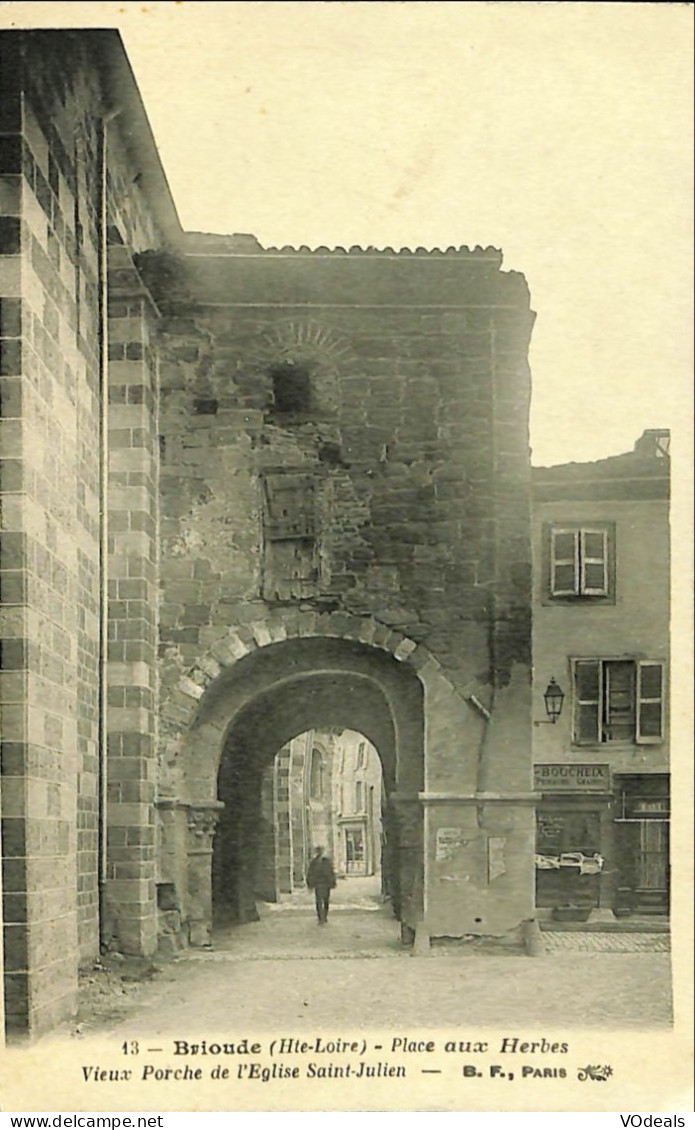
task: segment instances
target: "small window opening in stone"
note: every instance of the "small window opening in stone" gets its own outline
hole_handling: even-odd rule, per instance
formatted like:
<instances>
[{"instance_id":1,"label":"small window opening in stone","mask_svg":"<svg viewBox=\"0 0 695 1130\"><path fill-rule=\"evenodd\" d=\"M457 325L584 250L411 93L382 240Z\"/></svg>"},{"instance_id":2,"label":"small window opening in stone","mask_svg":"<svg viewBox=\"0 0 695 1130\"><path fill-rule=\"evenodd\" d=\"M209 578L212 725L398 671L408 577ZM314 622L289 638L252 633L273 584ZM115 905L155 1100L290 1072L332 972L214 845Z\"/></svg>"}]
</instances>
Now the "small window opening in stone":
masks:
<instances>
[{"instance_id":1,"label":"small window opening in stone","mask_svg":"<svg viewBox=\"0 0 695 1130\"><path fill-rule=\"evenodd\" d=\"M158 909L166 911L178 909L178 902L175 885L174 883L166 882L161 882L156 885L157 903Z\"/></svg>"},{"instance_id":2,"label":"small window opening in stone","mask_svg":"<svg viewBox=\"0 0 695 1130\"><path fill-rule=\"evenodd\" d=\"M194 412L197 414L202 414L215 415L218 410L218 400L211 398L196 398L194 401Z\"/></svg>"},{"instance_id":3,"label":"small window opening in stone","mask_svg":"<svg viewBox=\"0 0 695 1130\"><path fill-rule=\"evenodd\" d=\"M273 368L270 373L273 389L274 411L279 414L293 415L300 414L309 414L311 407L311 386L309 372L306 368L290 361Z\"/></svg>"}]
</instances>

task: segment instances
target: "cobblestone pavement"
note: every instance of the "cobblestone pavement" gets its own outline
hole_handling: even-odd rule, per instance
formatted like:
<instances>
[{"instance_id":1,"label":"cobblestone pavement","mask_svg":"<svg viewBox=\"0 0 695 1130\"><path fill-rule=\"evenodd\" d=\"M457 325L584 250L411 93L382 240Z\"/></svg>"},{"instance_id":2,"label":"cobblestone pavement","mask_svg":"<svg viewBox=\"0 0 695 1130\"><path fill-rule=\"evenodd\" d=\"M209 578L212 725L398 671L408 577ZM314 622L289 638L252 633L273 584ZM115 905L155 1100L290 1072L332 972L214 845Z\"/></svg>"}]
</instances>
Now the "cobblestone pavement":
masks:
<instances>
[{"instance_id":1,"label":"cobblestone pavement","mask_svg":"<svg viewBox=\"0 0 695 1130\"><path fill-rule=\"evenodd\" d=\"M671 948L669 934L641 933L632 932L623 934L608 932L549 932L542 933L542 943L546 952L571 951L626 953L645 952L669 953Z\"/></svg>"},{"instance_id":2,"label":"cobblestone pavement","mask_svg":"<svg viewBox=\"0 0 695 1130\"><path fill-rule=\"evenodd\" d=\"M667 936L543 933L544 953L537 958L511 952L489 952L475 943L449 948L433 948L427 956L418 956L400 946L398 926L387 907L372 899L359 906L337 894L327 925L319 928L308 897L275 907L261 906L261 921L217 932L213 951L191 951L165 967L155 982L144 986L133 1001L131 1017L111 1030L110 1035L208 1032L327 1029L338 1025L356 1030L411 1027L542 1028L663 1028L671 1023L670 959L665 947Z\"/></svg>"}]
</instances>

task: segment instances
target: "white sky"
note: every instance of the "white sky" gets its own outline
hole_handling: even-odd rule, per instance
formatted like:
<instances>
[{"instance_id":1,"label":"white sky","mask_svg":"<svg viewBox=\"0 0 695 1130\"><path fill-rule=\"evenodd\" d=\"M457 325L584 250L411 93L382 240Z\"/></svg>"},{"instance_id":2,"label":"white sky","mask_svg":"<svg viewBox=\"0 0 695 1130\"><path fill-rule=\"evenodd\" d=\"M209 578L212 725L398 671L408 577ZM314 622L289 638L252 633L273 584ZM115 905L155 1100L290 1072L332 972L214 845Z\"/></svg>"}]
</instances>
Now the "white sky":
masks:
<instances>
[{"instance_id":1,"label":"white sky","mask_svg":"<svg viewBox=\"0 0 695 1130\"><path fill-rule=\"evenodd\" d=\"M630 449L644 427L679 426L690 417L691 221L691 7L677 4L513 3L7 3L0 5L0 26L116 26L121 29L184 227L217 232L253 232L265 244L434 246L490 244L503 248L506 267L526 274L537 319L530 350L533 378L532 439L534 464L591 459Z\"/></svg>"}]
</instances>

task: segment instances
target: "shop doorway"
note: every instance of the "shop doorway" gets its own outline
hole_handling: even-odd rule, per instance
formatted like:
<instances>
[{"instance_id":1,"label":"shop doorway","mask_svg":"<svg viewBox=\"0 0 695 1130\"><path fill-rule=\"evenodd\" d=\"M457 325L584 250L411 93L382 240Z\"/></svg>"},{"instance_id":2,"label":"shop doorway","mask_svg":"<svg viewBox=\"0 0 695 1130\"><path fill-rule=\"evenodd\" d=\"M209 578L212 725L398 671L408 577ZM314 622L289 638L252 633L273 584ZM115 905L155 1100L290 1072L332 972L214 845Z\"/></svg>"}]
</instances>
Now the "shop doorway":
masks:
<instances>
[{"instance_id":1,"label":"shop doorway","mask_svg":"<svg viewBox=\"0 0 695 1130\"><path fill-rule=\"evenodd\" d=\"M641 775L618 778L616 782L617 790L618 815L615 822L617 881L616 898L616 914L668 915L670 899L670 814L669 783L667 775Z\"/></svg>"}]
</instances>

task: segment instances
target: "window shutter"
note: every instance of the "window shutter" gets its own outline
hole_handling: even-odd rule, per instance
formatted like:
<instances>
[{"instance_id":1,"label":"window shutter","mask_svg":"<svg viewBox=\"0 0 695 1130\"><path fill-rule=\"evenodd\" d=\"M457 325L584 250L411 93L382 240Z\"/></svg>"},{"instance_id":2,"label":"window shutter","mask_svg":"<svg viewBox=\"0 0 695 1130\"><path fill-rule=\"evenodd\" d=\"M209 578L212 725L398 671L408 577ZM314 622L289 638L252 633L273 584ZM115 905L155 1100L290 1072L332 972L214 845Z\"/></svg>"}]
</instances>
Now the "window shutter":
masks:
<instances>
[{"instance_id":1,"label":"window shutter","mask_svg":"<svg viewBox=\"0 0 695 1130\"><path fill-rule=\"evenodd\" d=\"M587 595L607 595L608 589L608 567L607 554L608 544L607 531L599 529L581 529L580 534L580 593Z\"/></svg>"},{"instance_id":2,"label":"window shutter","mask_svg":"<svg viewBox=\"0 0 695 1130\"><path fill-rule=\"evenodd\" d=\"M631 661L603 661L604 683L603 740L612 742L625 741L634 741L636 736L636 693L635 664Z\"/></svg>"},{"instance_id":3,"label":"window shutter","mask_svg":"<svg viewBox=\"0 0 695 1130\"><path fill-rule=\"evenodd\" d=\"M263 475L265 497L264 520L263 594L266 599L277 600L301 599L314 594L319 568L315 495L315 484L312 476L301 472L283 472Z\"/></svg>"},{"instance_id":4,"label":"window shutter","mask_svg":"<svg viewBox=\"0 0 695 1130\"><path fill-rule=\"evenodd\" d=\"M551 533L551 592L553 596L576 595L579 591L579 530L553 529Z\"/></svg>"},{"instance_id":5,"label":"window shutter","mask_svg":"<svg viewBox=\"0 0 695 1130\"><path fill-rule=\"evenodd\" d=\"M664 666L662 662L648 661L637 661L637 696L636 741L641 744L655 744L663 741L664 705Z\"/></svg>"},{"instance_id":6,"label":"window shutter","mask_svg":"<svg viewBox=\"0 0 695 1130\"><path fill-rule=\"evenodd\" d=\"M574 660L574 740L576 744L594 744L600 742L600 721L602 714L601 663L597 660Z\"/></svg>"}]
</instances>

